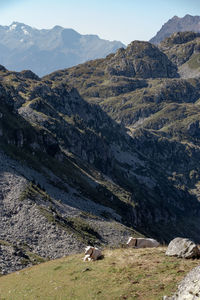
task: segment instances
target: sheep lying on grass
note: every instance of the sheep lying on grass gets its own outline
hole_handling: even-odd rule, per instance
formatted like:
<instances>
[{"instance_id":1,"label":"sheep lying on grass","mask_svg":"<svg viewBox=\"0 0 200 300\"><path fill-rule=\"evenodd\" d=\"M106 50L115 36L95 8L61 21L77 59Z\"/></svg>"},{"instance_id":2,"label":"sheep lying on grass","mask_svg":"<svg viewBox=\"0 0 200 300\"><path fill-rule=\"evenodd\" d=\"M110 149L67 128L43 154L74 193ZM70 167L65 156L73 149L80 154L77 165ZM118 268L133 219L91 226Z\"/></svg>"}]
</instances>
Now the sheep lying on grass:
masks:
<instances>
[{"instance_id":1,"label":"sheep lying on grass","mask_svg":"<svg viewBox=\"0 0 200 300\"><path fill-rule=\"evenodd\" d=\"M93 260L94 261L100 258L101 257L102 257L101 249L100 251L98 248L90 246L89 246L85 248L85 257L82 259L85 261L89 261Z\"/></svg>"}]
</instances>

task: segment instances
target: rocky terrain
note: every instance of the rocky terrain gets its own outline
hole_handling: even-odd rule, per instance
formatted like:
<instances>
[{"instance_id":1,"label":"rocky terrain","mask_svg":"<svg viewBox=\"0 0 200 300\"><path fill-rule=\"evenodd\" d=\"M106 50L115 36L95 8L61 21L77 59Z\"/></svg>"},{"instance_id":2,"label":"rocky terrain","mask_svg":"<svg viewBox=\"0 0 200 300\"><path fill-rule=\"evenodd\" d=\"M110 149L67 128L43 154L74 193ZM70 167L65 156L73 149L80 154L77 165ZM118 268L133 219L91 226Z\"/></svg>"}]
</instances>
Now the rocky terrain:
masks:
<instances>
[{"instance_id":1,"label":"rocky terrain","mask_svg":"<svg viewBox=\"0 0 200 300\"><path fill-rule=\"evenodd\" d=\"M176 293L171 297L166 297L168 296L163 297L163 300L180 300L184 299L191 300L198 300L200 296L200 283L199 285L200 279L200 266L198 266L188 273L186 277L182 280L178 287L178 289Z\"/></svg>"},{"instance_id":2,"label":"rocky terrain","mask_svg":"<svg viewBox=\"0 0 200 300\"><path fill-rule=\"evenodd\" d=\"M200 83L198 78L181 78L177 59L172 59L170 53L147 42L134 41L126 49L120 48L115 54L68 69L61 70L39 79L32 71L12 72L0 66L0 148L0 176L1 193L0 200L2 225L0 229L0 248L1 256L0 267L3 274L46 260L81 251L88 244L103 246L124 244L130 235L144 235L153 237L162 242L167 242L176 236L186 236L199 242L200 191L199 180L199 165L200 153L199 149L200 125L199 113ZM187 33L181 37L183 47L189 42L198 40L198 35Z\"/></svg>"},{"instance_id":3,"label":"rocky terrain","mask_svg":"<svg viewBox=\"0 0 200 300\"><path fill-rule=\"evenodd\" d=\"M188 32L179 32L174 34L160 43L159 48L167 55L170 60L178 66L179 75L183 78L194 78L200 76L200 33Z\"/></svg>"},{"instance_id":4,"label":"rocky terrain","mask_svg":"<svg viewBox=\"0 0 200 300\"><path fill-rule=\"evenodd\" d=\"M181 18L177 16L175 16L166 22L153 38L149 41L154 44L158 44L166 38L170 36L174 33L179 32L191 31L196 32L200 32L200 16L192 16L188 14Z\"/></svg>"},{"instance_id":5,"label":"rocky terrain","mask_svg":"<svg viewBox=\"0 0 200 300\"><path fill-rule=\"evenodd\" d=\"M12 70L19 71L26 69L30 69L40 76L47 74L55 70L72 66L86 61L92 59L104 57L110 53L115 51L119 48L124 46L121 42L115 41L110 41L101 39L96 35L82 35L72 29L64 28L60 26L56 26L51 29L40 29L33 28L25 24L17 22L13 22L10 26L0 26L0 63Z\"/></svg>"},{"instance_id":6,"label":"rocky terrain","mask_svg":"<svg viewBox=\"0 0 200 300\"><path fill-rule=\"evenodd\" d=\"M122 49L118 50L116 54L110 55L105 59L92 61L73 68L52 73L44 79L70 84L76 87L80 93L88 102L97 104L114 120L127 128L127 132L132 138L134 145L134 149L137 150L150 160L166 171L167 177L180 191L188 191L190 195L199 198L198 176L199 146L198 130L199 126L199 111L198 102L200 97L199 90L199 82L198 78L194 79L188 78L182 78L178 68L177 59L172 59L165 49L165 53L169 56L164 55L160 46L160 56L157 48L146 42L136 42L130 44L126 50ZM198 44L198 34L187 33L173 36L169 39L174 40L182 39L182 49L187 48L187 43L194 41L195 45ZM157 65L162 65L163 72L157 73ZM154 51L157 51L157 56L153 55ZM148 67L151 71L149 76ZM174 51L174 57L177 55Z\"/></svg>"}]
</instances>

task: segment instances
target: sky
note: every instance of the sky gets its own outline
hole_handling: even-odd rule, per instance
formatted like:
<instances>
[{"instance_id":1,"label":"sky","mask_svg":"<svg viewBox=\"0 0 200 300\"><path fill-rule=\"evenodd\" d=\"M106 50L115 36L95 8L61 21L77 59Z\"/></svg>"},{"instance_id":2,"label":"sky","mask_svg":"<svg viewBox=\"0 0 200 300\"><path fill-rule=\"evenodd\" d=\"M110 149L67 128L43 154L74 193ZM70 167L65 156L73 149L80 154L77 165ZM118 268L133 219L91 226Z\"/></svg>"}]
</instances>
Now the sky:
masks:
<instances>
[{"instance_id":1,"label":"sky","mask_svg":"<svg viewBox=\"0 0 200 300\"><path fill-rule=\"evenodd\" d=\"M0 25L9 25L14 21L21 22L39 29L44 28L51 28L57 25L67 28L72 28L82 34L96 34L101 38L109 40L118 40L128 45L132 40L148 40L154 36L164 23L175 15L182 17L187 14L194 15L200 15L200 0L0 0Z\"/></svg>"}]
</instances>

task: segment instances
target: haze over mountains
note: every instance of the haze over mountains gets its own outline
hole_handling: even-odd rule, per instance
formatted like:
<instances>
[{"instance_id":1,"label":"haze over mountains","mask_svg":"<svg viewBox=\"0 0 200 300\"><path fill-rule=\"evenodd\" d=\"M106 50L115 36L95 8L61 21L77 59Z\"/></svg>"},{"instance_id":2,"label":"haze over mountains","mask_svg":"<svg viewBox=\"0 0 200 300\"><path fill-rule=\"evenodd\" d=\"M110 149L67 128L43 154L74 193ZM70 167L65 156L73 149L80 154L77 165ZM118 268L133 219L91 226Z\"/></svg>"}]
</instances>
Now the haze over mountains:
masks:
<instances>
[{"instance_id":1,"label":"haze over mountains","mask_svg":"<svg viewBox=\"0 0 200 300\"><path fill-rule=\"evenodd\" d=\"M95 35L82 35L72 29L67 29L57 26L51 29L45 29L39 30L18 22L14 22L9 26L0 26L0 63L4 65L9 69L17 71L20 71L24 69L30 69L38 75L42 76L51 72L57 69L65 68L76 65L85 61L97 58L104 57L110 53L115 51L119 48L125 46L120 42L114 41L112 42L101 39Z\"/></svg>"},{"instance_id":2,"label":"haze over mountains","mask_svg":"<svg viewBox=\"0 0 200 300\"><path fill-rule=\"evenodd\" d=\"M118 41L113 41L113 42L101 39L95 35L82 35L72 29L67 29L60 26L56 26L51 29L44 29L38 30L22 23L14 22L9 26L0 26L0 63L10 70L19 71L25 69L29 69L38 75L41 76L45 75L59 69L67 68L81 63L98 58L102 58L122 47L125 48L125 45ZM151 43L158 44L167 37L169 37L172 33L177 32L189 31L200 32L200 16L193 16L187 15L182 18L175 16L162 26L159 32L150 41Z\"/></svg>"},{"instance_id":3,"label":"haze over mountains","mask_svg":"<svg viewBox=\"0 0 200 300\"><path fill-rule=\"evenodd\" d=\"M183 17L184 18L180 18L177 16L175 16L166 22L158 32L150 41L151 43L158 44L162 41L167 37L176 32L182 32L187 31L200 32L200 16L192 16L188 14Z\"/></svg>"}]
</instances>

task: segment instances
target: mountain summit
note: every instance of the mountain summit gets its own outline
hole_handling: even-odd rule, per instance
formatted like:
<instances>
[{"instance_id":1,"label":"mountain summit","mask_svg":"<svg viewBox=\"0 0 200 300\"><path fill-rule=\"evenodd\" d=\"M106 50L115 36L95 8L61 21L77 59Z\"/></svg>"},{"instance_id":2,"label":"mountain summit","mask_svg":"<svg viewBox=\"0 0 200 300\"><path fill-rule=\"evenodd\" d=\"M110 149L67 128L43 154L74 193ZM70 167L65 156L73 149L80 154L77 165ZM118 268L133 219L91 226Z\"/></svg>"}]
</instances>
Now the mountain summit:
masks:
<instances>
[{"instance_id":1,"label":"mountain summit","mask_svg":"<svg viewBox=\"0 0 200 300\"><path fill-rule=\"evenodd\" d=\"M187 31L200 32L200 16L192 16L188 14L183 17L184 18L180 18L177 16L175 16L166 22L153 38L149 41L154 44L158 44L162 41L167 37L176 32L182 32Z\"/></svg>"},{"instance_id":2,"label":"mountain summit","mask_svg":"<svg viewBox=\"0 0 200 300\"><path fill-rule=\"evenodd\" d=\"M97 58L104 57L110 53L115 51L119 48L124 46L121 42L115 41L110 41L101 39L96 35L82 35L72 29L67 29L60 26L56 26L51 29L44 29L38 30L22 23L14 22L9 26L0 26L0 64L4 65L9 69L17 71L21 71L23 69L30 69L40 76L47 74L58 69L70 67L86 61Z\"/></svg>"}]
</instances>

